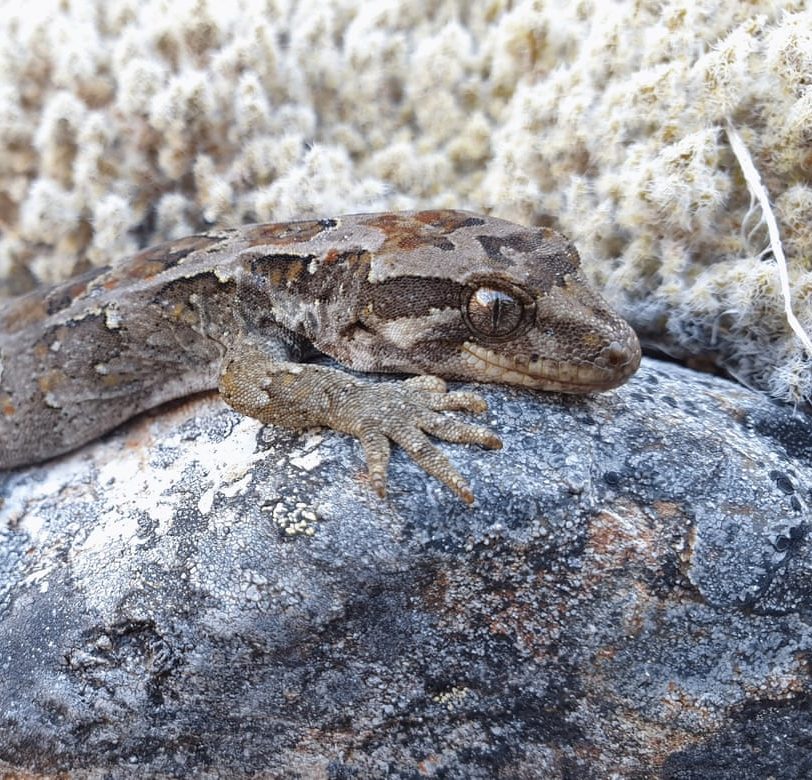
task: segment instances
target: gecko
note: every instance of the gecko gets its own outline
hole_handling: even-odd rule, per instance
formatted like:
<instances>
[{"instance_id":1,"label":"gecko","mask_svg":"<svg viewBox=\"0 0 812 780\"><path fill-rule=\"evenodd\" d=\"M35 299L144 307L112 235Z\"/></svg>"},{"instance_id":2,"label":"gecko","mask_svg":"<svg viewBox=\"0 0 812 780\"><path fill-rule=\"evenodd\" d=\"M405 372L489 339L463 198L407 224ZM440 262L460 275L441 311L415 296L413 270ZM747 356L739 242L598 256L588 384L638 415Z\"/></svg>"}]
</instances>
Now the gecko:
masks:
<instances>
[{"instance_id":1,"label":"gecko","mask_svg":"<svg viewBox=\"0 0 812 780\"><path fill-rule=\"evenodd\" d=\"M0 307L0 470L37 463L78 448L138 414L173 399L216 387L231 408L265 423L296 430L321 426L356 436L364 451L370 487L384 497L392 442L470 505L475 496L463 476L429 438L499 449L502 441L491 429L455 418L446 411L485 412L486 401L472 389L448 390L445 381L492 382L563 393L595 393L620 386L637 370L642 352L634 331L586 281L575 245L548 227L531 228L458 209L352 215L215 230L150 247L112 266L96 268L63 284L29 293ZM409 374L411 378L381 382L366 382L359 372ZM348 370L307 361L323 353Z\"/></svg>"}]
</instances>

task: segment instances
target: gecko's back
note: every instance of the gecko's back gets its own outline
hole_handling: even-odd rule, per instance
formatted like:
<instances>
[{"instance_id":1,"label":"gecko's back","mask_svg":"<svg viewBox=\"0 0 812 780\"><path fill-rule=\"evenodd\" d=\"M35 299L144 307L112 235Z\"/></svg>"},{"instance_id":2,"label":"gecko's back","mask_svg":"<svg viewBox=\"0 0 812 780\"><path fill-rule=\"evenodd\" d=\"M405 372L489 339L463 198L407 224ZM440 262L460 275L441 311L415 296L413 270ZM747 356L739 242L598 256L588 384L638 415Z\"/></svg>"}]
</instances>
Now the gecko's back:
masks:
<instances>
[{"instance_id":1,"label":"gecko's back","mask_svg":"<svg viewBox=\"0 0 812 780\"><path fill-rule=\"evenodd\" d=\"M224 384L224 354L229 353L231 370L249 354L269 366L256 382L268 384L277 369L299 359L311 345L354 370L434 374L445 378L515 384L538 389L581 393L605 390L623 383L639 364L639 345L631 328L590 288L581 274L577 251L566 238L547 228L529 229L501 220L457 210L354 215L322 220L247 226L194 236L145 250L111 268L99 269L57 287L29 294L0 309L0 468L38 461L77 447L141 411L180 396ZM268 401L260 414L225 392L226 401L261 419L299 428L301 420L332 425L322 412L304 408L288 418ZM268 386L259 395L274 397ZM342 431L353 426L338 419Z\"/></svg>"}]
</instances>

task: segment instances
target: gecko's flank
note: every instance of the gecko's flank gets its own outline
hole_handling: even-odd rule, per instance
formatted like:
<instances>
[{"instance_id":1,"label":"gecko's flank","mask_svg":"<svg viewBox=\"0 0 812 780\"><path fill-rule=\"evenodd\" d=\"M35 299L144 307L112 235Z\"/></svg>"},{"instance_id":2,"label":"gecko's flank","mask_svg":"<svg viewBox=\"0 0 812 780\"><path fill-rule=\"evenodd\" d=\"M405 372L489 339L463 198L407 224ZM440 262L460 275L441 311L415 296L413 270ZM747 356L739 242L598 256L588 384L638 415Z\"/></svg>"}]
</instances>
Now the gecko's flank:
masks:
<instances>
[{"instance_id":1,"label":"gecko's flank","mask_svg":"<svg viewBox=\"0 0 812 780\"><path fill-rule=\"evenodd\" d=\"M216 386L233 408L265 422L297 429L318 424L355 435L363 444L373 488L383 496L391 440L402 446L419 464L467 501L474 500L468 484L427 436L497 448L501 442L490 430L446 416L447 410L484 411L484 400L469 390L447 392L442 379L513 384L532 389L588 394L623 384L639 366L640 346L633 331L586 282L575 247L564 236L548 228L531 229L498 219L460 211L430 211L355 215L310 221L247 226L197 235L148 249L110 268L98 269L55 288L37 291L0 308L0 468L42 461L82 445L142 411L179 396ZM319 351L352 370L423 375L405 382L367 383L339 369L304 362Z\"/></svg>"}]
</instances>

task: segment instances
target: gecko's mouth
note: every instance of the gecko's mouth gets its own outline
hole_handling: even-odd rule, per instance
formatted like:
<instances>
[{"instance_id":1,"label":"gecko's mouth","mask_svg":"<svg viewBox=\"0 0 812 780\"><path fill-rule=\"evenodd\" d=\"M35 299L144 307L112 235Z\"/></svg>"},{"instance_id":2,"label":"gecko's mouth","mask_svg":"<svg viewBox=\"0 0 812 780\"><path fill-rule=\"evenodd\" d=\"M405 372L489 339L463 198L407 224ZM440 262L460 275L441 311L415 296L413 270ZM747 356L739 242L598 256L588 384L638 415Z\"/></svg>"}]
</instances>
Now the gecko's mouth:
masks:
<instances>
[{"instance_id":1,"label":"gecko's mouth","mask_svg":"<svg viewBox=\"0 0 812 780\"><path fill-rule=\"evenodd\" d=\"M597 359L607 365L595 363L567 363L543 357L532 360L522 356L510 357L496 353L486 347L470 342L463 342L463 360L472 370L472 377L479 381L503 383L550 391L570 393L586 393L607 390L622 384L639 367L640 357L639 343L635 337L624 345L615 341L610 343Z\"/></svg>"}]
</instances>

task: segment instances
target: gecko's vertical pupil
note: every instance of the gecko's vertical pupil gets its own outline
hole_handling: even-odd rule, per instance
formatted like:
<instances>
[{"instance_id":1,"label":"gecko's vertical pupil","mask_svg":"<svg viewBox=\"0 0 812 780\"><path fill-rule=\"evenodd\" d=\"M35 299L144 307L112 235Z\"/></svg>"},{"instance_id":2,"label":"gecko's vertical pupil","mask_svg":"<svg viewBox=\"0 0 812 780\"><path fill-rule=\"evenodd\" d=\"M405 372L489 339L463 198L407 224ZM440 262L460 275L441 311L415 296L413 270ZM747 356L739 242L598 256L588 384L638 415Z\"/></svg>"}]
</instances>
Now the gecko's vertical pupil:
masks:
<instances>
[{"instance_id":1,"label":"gecko's vertical pupil","mask_svg":"<svg viewBox=\"0 0 812 780\"><path fill-rule=\"evenodd\" d=\"M492 309L492 328L494 332L498 332L499 327L500 313L502 307L500 298L496 297L493 302Z\"/></svg>"},{"instance_id":2,"label":"gecko's vertical pupil","mask_svg":"<svg viewBox=\"0 0 812 780\"><path fill-rule=\"evenodd\" d=\"M487 287L481 287L474 290L468 300L465 311L466 319L470 327L478 334L486 337L495 338L507 337L519 328L524 318L524 303L506 291Z\"/></svg>"}]
</instances>

